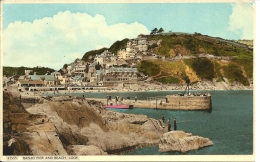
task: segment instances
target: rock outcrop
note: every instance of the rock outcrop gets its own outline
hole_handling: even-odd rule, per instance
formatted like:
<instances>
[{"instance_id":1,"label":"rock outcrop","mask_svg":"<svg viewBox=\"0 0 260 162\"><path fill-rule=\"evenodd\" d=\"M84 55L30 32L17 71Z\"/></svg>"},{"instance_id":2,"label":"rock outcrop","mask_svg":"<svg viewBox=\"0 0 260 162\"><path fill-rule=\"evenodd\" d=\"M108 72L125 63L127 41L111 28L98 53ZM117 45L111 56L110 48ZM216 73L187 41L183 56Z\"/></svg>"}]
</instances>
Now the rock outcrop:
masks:
<instances>
[{"instance_id":1,"label":"rock outcrop","mask_svg":"<svg viewBox=\"0 0 260 162\"><path fill-rule=\"evenodd\" d=\"M141 115L127 114L106 110L101 102L76 97L72 97L71 99L59 97L51 97L53 98L43 99L42 104L35 104L26 110L32 114L40 114L46 117L44 124L45 126L48 122L53 124L53 126L49 125L50 131L57 136L48 136L50 141L54 141L55 138L59 140L67 152L59 152L59 155L69 154L86 155L121 154L130 151L139 147L158 145L159 140L166 131L166 125L161 121L149 118L145 115ZM35 147L31 147L33 153L37 150L42 150L42 152L37 151L42 155L45 151L46 152L44 147L39 147L30 141L27 141ZM34 129L27 128L27 130L38 132L39 128ZM37 136L39 133L33 135ZM90 150L95 147L93 151Z\"/></svg>"},{"instance_id":2,"label":"rock outcrop","mask_svg":"<svg viewBox=\"0 0 260 162\"><path fill-rule=\"evenodd\" d=\"M186 133L182 131L172 131L164 134L159 143L159 151L162 152L178 151L179 152L186 152L188 151L200 149L200 148L213 145L213 143L209 138L205 138L198 136L192 136L192 134L190 133Z\"/></svg>"}]
</instances>

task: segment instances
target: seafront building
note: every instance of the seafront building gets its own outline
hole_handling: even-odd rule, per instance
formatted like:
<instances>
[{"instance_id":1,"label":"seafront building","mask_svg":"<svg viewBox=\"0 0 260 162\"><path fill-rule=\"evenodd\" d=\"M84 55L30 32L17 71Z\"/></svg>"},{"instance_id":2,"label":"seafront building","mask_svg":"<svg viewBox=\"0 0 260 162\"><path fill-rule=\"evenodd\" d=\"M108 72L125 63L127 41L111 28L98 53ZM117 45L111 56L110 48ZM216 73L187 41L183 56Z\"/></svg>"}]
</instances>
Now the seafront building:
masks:
<instances>
[{"instance_id":1,"label":"seafront building","mask_svg":"<svg viewBox=\"0 0 260 162\"><path fill-rule=\"evenodd\" d=\"M51 87L58 85L60 85L60 80L58 79L62 77L59 72L55 72L50 75L47 74L43 75L37 75L34 71L34 75L28 75L27 71L25 71L25 75L20 77L17 82L18 87L19 89L24 88L24 90L30 90L32 86L33 87ZM45 88L41 88L43 89Z\"/></svg>"}]
</instances>

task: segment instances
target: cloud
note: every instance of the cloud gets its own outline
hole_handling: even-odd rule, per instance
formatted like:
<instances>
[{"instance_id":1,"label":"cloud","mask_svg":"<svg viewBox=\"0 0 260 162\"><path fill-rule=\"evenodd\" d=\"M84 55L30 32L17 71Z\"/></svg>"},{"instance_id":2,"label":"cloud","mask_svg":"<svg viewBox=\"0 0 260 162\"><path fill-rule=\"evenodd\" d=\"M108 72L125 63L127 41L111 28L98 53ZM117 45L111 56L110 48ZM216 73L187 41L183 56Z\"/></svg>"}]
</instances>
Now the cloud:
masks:
<instances>
[{"instance_id":1,"label":"cloud","mask_svg":"<svg viewBox=\"0 0 260 162\"><path fill-rule=\"evenodd\" d=\"M229 18L229 28L228 26L229 31L233 32L241 37L239 38L242 39L253 39L253 8L250 4L246 3L236 3L232 5L232 13Z\"/></svg>"},{"instance_id":2,"label":"cloud","mask_svg":"<svg viewBox=\"0 0 260 162\"><path fill-rule=\"evenodd\" d=\"M69 10L64 12L60 12L53 16L35 20L32 22L25 22L17 21L8 25L8 26L3 33L3 65L17 67L21 66L32 67L39 66L50 67L59 70L65 63L69 63L73 61L77 58L82 58L85 52L99 48L111 46L115 41L124 39L125 38L135 38L139 33L148 34L149 30L142 24L135 22L129 24L123 23L108 25L104 16L100 15L91 16L86 13L71 13Z\"/></svg>"}]
</instances>

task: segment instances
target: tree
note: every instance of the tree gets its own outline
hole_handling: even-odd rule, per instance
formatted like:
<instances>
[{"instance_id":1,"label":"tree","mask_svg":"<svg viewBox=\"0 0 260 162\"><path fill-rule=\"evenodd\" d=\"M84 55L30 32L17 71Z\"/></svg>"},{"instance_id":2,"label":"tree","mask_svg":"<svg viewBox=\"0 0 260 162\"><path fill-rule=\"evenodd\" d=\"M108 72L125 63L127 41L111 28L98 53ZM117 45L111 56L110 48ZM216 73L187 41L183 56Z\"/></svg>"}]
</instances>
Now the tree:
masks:
<instances>
[{"instance_id":1,"label":"tree","mask_svg":"<svg viewBox=\"0 0 260 162\"><path fill-rule=\"evenodd\" d=\"M161 33L165 31L164 30L162 27L157 31L157 33Z\"/></svg>"},{"instance_id":2,"label":"tree","mask_svg":"<svg viewBox=\"0 0 260 162\"><path fill-rule=\"evenodd\" d=\"M156 28L155 28L151 31L150 35L155 35L157 33L158 29Z\"/></svg>"},{"instance_id":3,"label":"tree","mask_svg":"<svg viewBox=\"0 0 260 162\"><path fill-rule=\"evenodd\" d=\"M66 64L64 64L63 67L63 69L67 69L68 65Z\"/></svg>"}]
</instances>

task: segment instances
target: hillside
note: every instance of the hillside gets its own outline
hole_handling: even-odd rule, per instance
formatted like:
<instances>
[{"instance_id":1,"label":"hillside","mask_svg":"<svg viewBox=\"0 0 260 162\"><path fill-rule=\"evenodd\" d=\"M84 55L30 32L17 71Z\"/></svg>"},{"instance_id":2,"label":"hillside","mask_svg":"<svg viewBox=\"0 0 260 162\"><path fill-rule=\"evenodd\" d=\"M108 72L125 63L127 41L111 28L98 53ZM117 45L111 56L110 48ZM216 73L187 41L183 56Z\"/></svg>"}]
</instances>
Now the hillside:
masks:
<instances>
[{"instance_id":1,"label":"hillside","mask_svg":"<svg viewBox=\"0 0 260 162\"><path fill-rule=\"evenodd\" d=\"M224 78L226 78L230 84L237 82L241 83L245 86L248 86L250 84L248 74L243 66L239 64L234 61L224 61L216 59L202 58L197 58L195 59L184 59L176 61L171 62L163 60L145 60L141 61L138 65L138 70L151 77L155 80L162 83L166 83L183 84L189 79L191 83L195 83L205 79L211 81L215 80L218 82L225 81Z\"/></svg>"},{"instance_id":2,"label":"hillside","mask_svg":"<svg viewBox=\"0 0 260 162\"><path fill-rule=\"evenodd\" d=\"M146 60L141 61L138 65L138 70L151 77L155 80L162 83L173 83L177 84L184 83L189 79L193 84L204 79L211 81L215 80L219 82L227 80L231 85L235 82L241 83L245 86L249 86L249 82L253 77L253 52L247 45L236 42L203 35L197 33L193 35L182 34L178 35L174 34L170 35L149 35L147 40L162 40L160 46L150 50L155 52L158 55L166 56L166 59Z\"/></svg>"}]
</instances>

